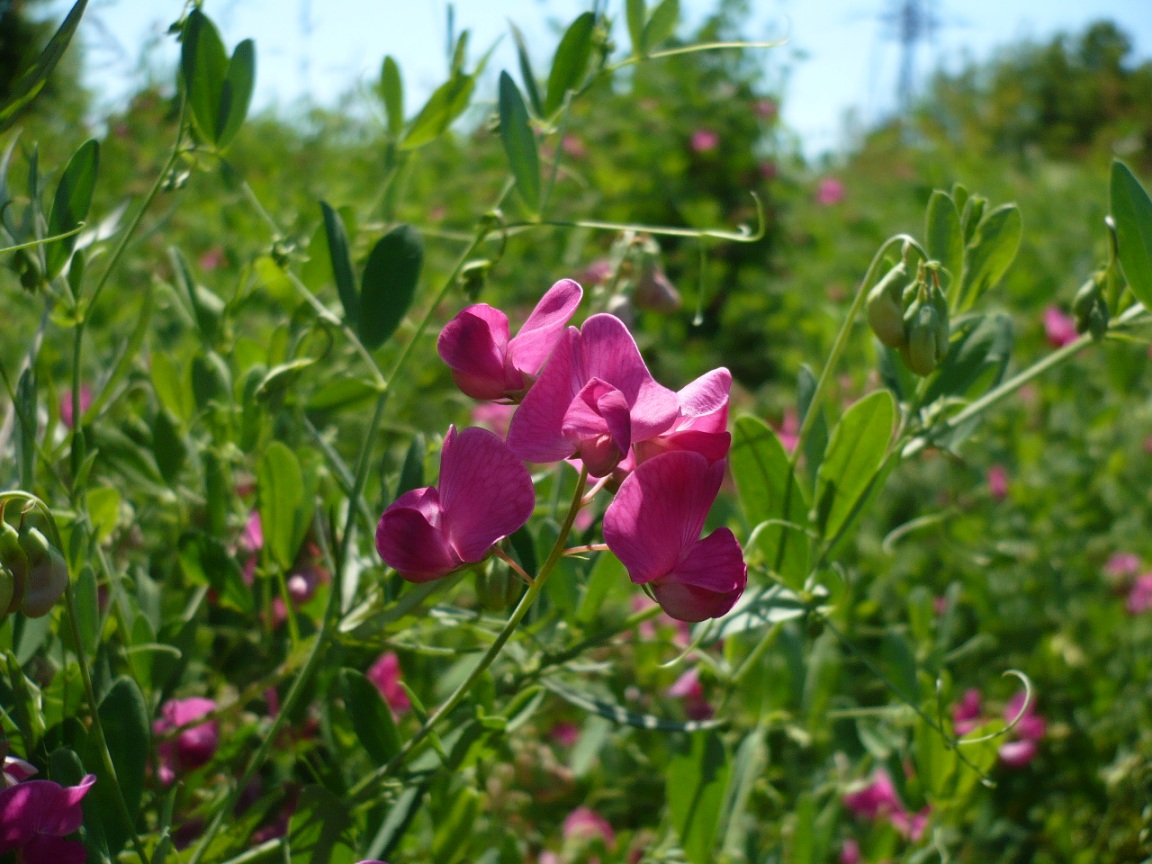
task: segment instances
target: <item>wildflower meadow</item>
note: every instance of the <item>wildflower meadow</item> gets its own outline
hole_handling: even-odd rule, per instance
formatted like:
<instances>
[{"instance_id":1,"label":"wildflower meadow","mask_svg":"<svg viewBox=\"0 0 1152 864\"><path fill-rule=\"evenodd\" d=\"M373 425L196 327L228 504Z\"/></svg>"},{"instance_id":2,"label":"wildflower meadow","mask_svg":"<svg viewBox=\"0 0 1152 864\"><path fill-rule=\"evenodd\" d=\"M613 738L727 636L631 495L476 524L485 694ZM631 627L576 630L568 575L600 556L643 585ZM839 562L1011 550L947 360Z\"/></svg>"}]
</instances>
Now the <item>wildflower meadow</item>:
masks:
<instances>
[{"instance_id":1,"label":"wildflower meadow","mask_svg":"<svg viewBox=\"0 0 1152 864\"><path fill-rule=\"evenodd\" d=\"M36 38L0 96L0 284L6 321L0 362L0 862L167 864L621 864L1152 861L1152 418L1149 360L1152 329L1152 63L1133 60L1125 34L1106 22L936 78L908 112L865 131L835 160L806 158L779 116L788 92L771 43L746 38L746 4L726 0L695 30L685 25L678 0L595 2L542 46L507 28L517 63L504 70L469 34L466 9L450 18L446 79L424 93L390 55L348 104L285 115L251 109L261 35L230 32L215 1L171 4L177 62L114 113L93 119L70 47L92 16L81 0Z\"/></svg>"}]
</instances>

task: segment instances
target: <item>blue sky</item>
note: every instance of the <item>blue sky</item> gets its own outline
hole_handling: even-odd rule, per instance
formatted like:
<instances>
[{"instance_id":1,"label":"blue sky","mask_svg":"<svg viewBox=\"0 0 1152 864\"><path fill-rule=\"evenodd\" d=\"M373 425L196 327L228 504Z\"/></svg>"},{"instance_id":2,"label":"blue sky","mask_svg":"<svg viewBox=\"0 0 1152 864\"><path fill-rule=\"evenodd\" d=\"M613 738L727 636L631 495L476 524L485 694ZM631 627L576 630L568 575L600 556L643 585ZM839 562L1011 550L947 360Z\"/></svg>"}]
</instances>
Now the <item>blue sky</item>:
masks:
<instances>
[{"instance_id":1,"label":"blue sky","mask_svg":"<svg viewBox=\"0 0 1152 864\"><path fill-rule=\"evenodd\" d=\"M257 107L293 108L304 98L333 105L341 94L375 81L384 54L396 56L404 77L410 109L444 79L447 3L442 0L206 0L205 9L218 24L229 47L247 36L256 39L258 62ZM808 154L837 149L848 114L866 123L891 108L899 59L898 45L884 37L883 13L900 4L898 0L752 0L746 39L787 39L787 45L762 52L770 76L786 80L783 120L801 136ZM916 59L918 69L959 65L965 57L985 57L997 48L1023 38L1043 40L1059 30L1074 31L1101 16L1113 19L1132 36L1138 57L1152 57L1152 0L930 0L939 23L932 41L921 46ZM89 80L105 102L114 104L145 74L171 76L177 48L163 33L184 8L181 0L92 0L81 33L90 61ZM472 30L473 57L503 36L489 70L516 67L506 22L513 20L525 35L537 66L543 69L555 47L557 29L591 6L591 0L456 0L456 26ZM682 29L696 26L715 6L714 0L682 0ZM63 14L71 0L54 0L53 8ZM623 6L623 0L609 0L611 12Z\"/></svg>"}]
</instances>

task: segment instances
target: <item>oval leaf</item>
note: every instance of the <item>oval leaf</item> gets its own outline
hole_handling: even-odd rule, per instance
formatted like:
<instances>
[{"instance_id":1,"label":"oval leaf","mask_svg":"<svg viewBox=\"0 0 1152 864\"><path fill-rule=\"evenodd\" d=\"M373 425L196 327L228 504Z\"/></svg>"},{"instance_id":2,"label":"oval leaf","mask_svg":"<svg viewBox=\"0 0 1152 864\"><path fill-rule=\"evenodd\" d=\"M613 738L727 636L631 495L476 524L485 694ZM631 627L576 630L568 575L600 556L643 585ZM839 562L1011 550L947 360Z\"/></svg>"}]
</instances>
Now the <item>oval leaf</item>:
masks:
<instances>
[{"instance_id":1,"label":"oval leaf","mask_svg":"<svg viewBox=\"0 0 1152 864\"><path fill-rule=\"evenodd\" d=\"M535 136L530 126L528 113L523 99L513 80L506 72L501 72L499 84L499 104L500 134L517 189L532 215L538 212L541 191L539 161Z\"/></svg>"},{"instance_id":2,"label":"oval leaf","mask_svg":"<svg viewBox=\"0 0 1152 864\"><path fill-rule=\"evenodd\" d=\"M373 349L380 346L393 334L412 303L423 263L423 243L421 235L413 226L401 224L380 239L371 252L363 275L359 307L359 331L361 339L368 348Z\"/></svg>"},{"instance_id":3,"label":"oval leaf","mask_svg":"<svg viewBox=\"0 0 1152 864\"><path fill-rule=\"evenodd\" d=\"M715 732L707 731L690 735L688 748L684 748L672 759L667 776L667 798L670 817L686 857L693 864L707 864L713 860L712 849L727 789L730 767L723 743Z\"/></svg>"},{"instance_id":4,"label":"oval leaf","mask_svg":"<svg viewBox=\"0 0 1152 864\"><path fill-rule=\"evenodd\" d=\"M114 799L117 794L122 796L130 818L136 819L140 806L151 737L151 731L144 698L137 684L129 677L120 677L115 681L99 704L98 712L110 756L116 772L115 780L105 775L94 735L90 736L84 762L87 768L100 778L85 798L85 811L90 805L98 813L109 852L114 857L125 845L133 829L124 823Z\"/></svg>"},{"instance_id":5,"label":"oval leaf","mask_svg":"<svg viewBox=\"0 0 1152 864\"><path fill-rule=\"evenodd\" d=\"M951 196L941 190L935 190L931 196L926 213L926 244L929 257L942 263L950 277L950 284L958 286L963 260L964 244L959 212Z\"/></svg>"},{"instance_id":6,"label":"oval leaf","mask_svg":"<svg viewBox=\"0 0 1152 864\"><path fill-rule=\"evenodd\" d=\"M293 451L281 442L274 441L269 446L260 462L257 479L260 501L259 509L265 542L277 564L286 571L292 567L309 525L311 513L307 507L305 484L299 463Z\"/></svg>"},{"instance_id":7,"label":"oval leaf","mask_svg":"<svg viewBox=\"0 0 1152 864\"><path fill-rule=\"evenodd\" d=\"M593 12L585 12L579 16L567 30L561 40L554 57L546 88L546 95L543 106L545 115L550 115L562 105L568 91L578 87L584 75L592 50L592 37L595 29L596 17Z\"/></svg>"},{"instance_id":8,"label":"oval leaf","mask_svg":"<svg viewBox=\"0 0 1152 864\"><path fill-rule=\"evenodd\" d=\"M233 140L247 116L254 87L256 70L255 49L253 41L249 39L243 41L237 46L229 63L223 84L216 123L215 143L223 149Z\"/></svg>"},{"instance_id":9,"label":"oval leaf","mask_svg":"<svg viewBox=\"0 0 1152 864\"><path fill-rule=\"evenodd\" d=\"M955 311L963 312L971 308L983 293L1002 279L1015 257L1020 243L1022 232L1022 222L1018 207L1014 204L1007 204L996 208L984 216L966 250L961 287Z\"/></svg>"},{"instance_id":10,"label":"oval leaf","mask_svg":"<svg viewBox=\"0 0 1152 864\"><path fill-rule=\"evenodd\" d=\"M359 671L345 667L339 674L341 693L356 736L374 762L382 766L400 750L401 743L392 714L376 687Z\"/></svg>"},{"instance_id":11,"label":"oval leaf","mask_svg":"<svg viewBox=\"0 0 1152 864\"><path fill-rule=\"evenodd\" d=\"M1116 160L1112 166L1110 190L1112 216L1115 222L1118 248L1118 255L1125 279L1137 299L1148 309L1152 309L1152 200L1128 167Z\"/></svg>"},{"instance_id":12,"label":"oval leaf","mask_svg":"<svg viewBox=\"0 0 1152 864\"><path fill-rule=\"evenodd\" d=\"M217 133L217 122L224 84L228 69L228 59L225 48L218 31L212 21L197 8L187 15L183 31L181 55L181 69L183 82L194 121L205 140L215 142Z\"/></svg>"},{"instance_id":13,"label":"oval leaf","mask_svg":"<svg viewBox=\"0 0 1152 864\"><path fill-rule=\"evenodd\" d=\"M339 214L325 202L321 202L322 213L329 257L335 282L339 296L344 307L346 320L354 326L359 321L359 297L356 291L355 280L349 249L348 239L343 222Z\"/></svg>"},{"instance_id":14,"label":"oval leaf","mask_svg":"<svg viewBox=\"0 0 1152 864\"><path fill-rule=\"evenodd\" d=\"M99 144L94 140L89 140L79 148L69 161L57 188L49 221L48 233L51 237L75 230L87 218L97 177L99 157ZM59 274L75 246L77 235L73 235L49 243L46 254L47 277L51 279Z\"/></svg>"},{"instance_id":15,"label":"oval leaf","mask_svg":"<svg viewBox=\"0 0 1152 864\"><path fill-rule=\"evenodd\" d=\"M389 135L397 139L403 130L404 121L403 96L403 86L399 66L393 57L386 56L383 62L379 90L385 109Z\"/></svg>"},{"instance_id":16,"label":"oval leaf","mask_svg":"<svg viewBox=\"0 0 1152 864\"><path fill-rule=\"evenodd\" d=\"M67 48L87 6L87 0L79 0L74 5L33 65L26 71L11 85L6 99L0 108L0 132L7 130L15 121L21 109L31 102L40 92Z\"/></svg>"}]
</instances>

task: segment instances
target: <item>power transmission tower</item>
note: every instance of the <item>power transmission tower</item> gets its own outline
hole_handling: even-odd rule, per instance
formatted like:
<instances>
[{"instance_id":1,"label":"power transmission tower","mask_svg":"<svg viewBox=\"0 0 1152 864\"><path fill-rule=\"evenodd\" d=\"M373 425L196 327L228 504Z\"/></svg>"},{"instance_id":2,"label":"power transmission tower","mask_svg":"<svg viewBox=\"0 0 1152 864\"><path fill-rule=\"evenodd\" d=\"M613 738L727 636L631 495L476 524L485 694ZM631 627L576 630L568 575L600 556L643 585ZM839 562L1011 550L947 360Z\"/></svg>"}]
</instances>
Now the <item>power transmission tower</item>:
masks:
<instances>
[{"instance_id":1,"label":"power transmission tower","mask_svg":"<svg viewBox=\"0 0 1152 864\"><path fill-rule=\"evenodd\" d=\"M889 38L893 38L901 44L901 56L899 74L897 82L897 95L898 109L902 115L910 106L916 82L916 58L917 48L920 43L931 40L939 24L933 9L933 0L893 0L890 9L881 16L881 21L889 27Z\"/></svg>"}]
</instances>

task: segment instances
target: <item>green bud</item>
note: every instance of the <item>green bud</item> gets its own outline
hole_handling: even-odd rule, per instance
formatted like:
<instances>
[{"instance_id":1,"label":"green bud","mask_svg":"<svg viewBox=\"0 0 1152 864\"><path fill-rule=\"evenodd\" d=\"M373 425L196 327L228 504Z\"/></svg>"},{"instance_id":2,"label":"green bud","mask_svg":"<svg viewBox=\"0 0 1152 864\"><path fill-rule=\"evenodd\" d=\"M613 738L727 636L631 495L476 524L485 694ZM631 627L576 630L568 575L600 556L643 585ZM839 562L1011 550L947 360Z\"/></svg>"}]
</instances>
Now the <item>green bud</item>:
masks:
<instances>
[{"instance_id":1,"label":"green bud","mask_svg":"<svg viewBox=\"0 0 1152 864\"><path fill-rule=\"evenodd\" d=\"M11 602L15 594L16 584L15 576L11 569L0 562L0 623L7 616Z\"/></svg>"},{"instance_id":2,"label":"green bud","mask_svg":"<svg viewBox=\"0 0 1152 864\"><path fill-rule=\"evenodd\" d=\"M42 532L35 528L26 528L19 536L19 541L28 559L27 585L20 608L28 617L40 617L47 614L64 593L69 583L69 575L67 565L59 551L52 546Z\"/></svg>"},{"instance_id":3,"label":"green bud","mask_svg":"<svg viewBox=\"0 0 1152 864\"><path fill-rule=\"evenodd\" d=\"M29 564L28 557L19 542L19 536L15 528L3 521L0 525L0 565L11 575L13 582L11 595L9 595L7 604L0 604L0 613L6 614L18 608L22 602L27 582L27 575Z\"/></svg>"},{"instance_id":4,"label":"green bud","mask_svg":"<svg viewBox=\"0 0 1152 864\"><path fill-rule=\"evenodd\" d=\"M886 346L897 349L901 348L906 342L900 282L906 271L903 264L898 264L879 282L871 289L867 298L867 317L869 325L878 339Z\"/></svg>"},{"instance_id":5,"label":"green bud","mask_svg":"<svg viewBox=\"0 0 1152 864\"><path fill-rule=\"evenodd\" d=\"M495 558L490 558L485 564L476 567L476 589L478 598L482 606L490 611L499 612L511 607L519 597L524 583L505 563Z\"/></svg>"},{"instance_id":6,"label":"green bud","mask_svg":"<svg viewBox=\"0 0 1152 864\"><path fill-rule=\"evenodd\" d=\"M943 362L948 352L950 344L950 319L947 299L935 279L930 292L930 304L935 311L937 320L935 332L936 348L936 357L937 363Z\"/></svg>"},{"instance_id":7,"label":"green bud","mask_svg":"<svg viewBox=\"0 0 1152 864\"><path fill-rule=\"evenodd\" d=\"M1094 339L1101 339L1107 330L1110 318L1110 312L1102 290L1102 286L1095 276L1086 281L1077 292L1073 301L1072 311L1076 319L1076 328L1078 333L1090 332Z\"/></svg>"},{"instance_id":8,"label":"green bud","mask_svg":"<svg viewBox=\"0 0 1152 864\"><path fill-rule=\"evenodd\" d=\"M925 378L936 370L939 360L938 354L939 350L938 340L939 317L932 303L915 304L915 311L907 335L907 344L900 352L906 366L915 374Z\"/></svg>"}]
</instances>

